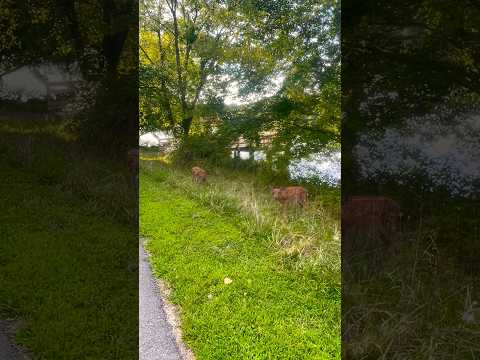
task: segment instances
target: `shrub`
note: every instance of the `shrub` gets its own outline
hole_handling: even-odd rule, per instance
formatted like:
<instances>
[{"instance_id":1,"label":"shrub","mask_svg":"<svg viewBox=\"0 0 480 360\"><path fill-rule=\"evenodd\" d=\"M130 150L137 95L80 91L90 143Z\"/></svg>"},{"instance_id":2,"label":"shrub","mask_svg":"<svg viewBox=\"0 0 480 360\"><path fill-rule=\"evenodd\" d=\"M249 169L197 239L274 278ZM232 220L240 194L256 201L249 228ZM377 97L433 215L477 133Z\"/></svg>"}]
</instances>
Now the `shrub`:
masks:
<instances>
[{"instance_id":1,"label":"shrub","mask_svg":"<svg viewBox=\"0 0 480 360\"><path fill-rule=\"evenodd\" d=\"M215 136L197 135L192 135L179 143L179 144L172 154L171 158L174 163L185 164L198 163L203 164L207 163L213 165L219 165L229 161L230 157L230 150L228 144L220 138Z\"/></svg>"}]
</instances>

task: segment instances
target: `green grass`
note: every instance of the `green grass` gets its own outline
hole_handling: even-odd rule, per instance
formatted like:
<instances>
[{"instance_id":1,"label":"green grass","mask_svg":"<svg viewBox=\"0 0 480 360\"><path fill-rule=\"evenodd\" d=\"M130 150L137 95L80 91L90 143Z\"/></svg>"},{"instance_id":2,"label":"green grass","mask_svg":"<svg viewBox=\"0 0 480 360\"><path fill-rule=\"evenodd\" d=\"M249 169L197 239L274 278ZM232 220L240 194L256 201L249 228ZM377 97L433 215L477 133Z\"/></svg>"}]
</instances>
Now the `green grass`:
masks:
<instances>
[{"instance_id":1,"label":"green grass","mask_svg":"<svg viewBox=\"0 0 480 360\"><path fill-rule=\"evenodd\" d=\"M342 310L345 340L342 344L343 357L350 359L480 359L480 308L478 304L480 297L479 259L480 249L480 209L478 199L468 199L456 198L442 191L422 192L420 182L417 187L383 184L380 191L398 202L403 212L402 233L391 246L375 249L368 245L368 239L355 239L363 243L351 257L344 255L342 273ZM375 189L355 188L357 194L375 193Z\"/></svg>"},{"instance_id":2,"label":"green grass","mask_svg":"<svg viewBox=\"0 0 480 360\"><path fill-rule=\"evenodd\" d=\"M459 256L450 245L460 248L464 244L442 244L441 237L446 235L438 230L444 228L447 221L443 216L437 223L433 222L433 216L426 218L418 218L419 225L406 228L394 251L381 250L363 254L359 252L356 259L344 259L345 263L342 280L343 290L343 299L344 332L346 340L342 343L343 357L350 359L476 359L480 358L480 309L476 302L480 298L478 268L478 232L471 231L470 238L464 236L462 240L471 245L471 256L475 256L475 262L469 262L469 257L464 254ZM455 233L451 239L460 239ZM473 317L468 319L469 314Z\"/></svg>"},{"instance_id":3,"label":"green grass","mask_svg":"<svg viewBox=\"0 0 480 360\"><path fill-rule=\"evenodd\" d=\"M0 162L13 168L35 175L33 182L37 184L55 186L59 192L73 195L78 199L89 204L97 213L124 223L132 222L136 215L137 199L133 197L127 171L125 153L120 150L110 149L108 153L96 145L86 144L78 139L78 134L70 129L68 120L38 118L30 114L10 115L0 114L0 133L2 140L0 144Z\"/></svg>"},{"instance_id":4,"label":"green grass","mask_svg":"<svg viewBox=\"0 0 480 360\"><path fill-rule=\"evenodd\" d=\"M129 194L126 180L120 169L114 167L116 161L107 161L89 153L74 142L60 122L29 118L27 113L25 119L7 118L2 117L0 153L0 202L2 209L0 216L0 318L14 318L22 324L15 335L15 340L37 359L132 359L138 357L138 310L137 233L128 221L132 218L132 200Z\"/></svg>"},{"instance_id":5,"label":"green grass","mask_svg":"<svg viewBox=\"0 0 480 360\"><path fill-rule=\"evenodd\" d=\"M24 325L16 335L16 341L40 359L131 359L136 356L137 344L137 334L130 331L137 328L137 312L131 310L131 304L136 304L138 299L136 263L136 243L130 240L136 238L131 229L101 216L96 217L87 204L71 196L58 192L56 187L48 185L39 185L31 175L9 167L2 167L0 193L2 201L0 220L0 317L21 319Z\"/></svg>"},{"instance_id":6,"label":"green grass","mask_svg":"<svg viewBox=\"0 0 480 360\"><path fill-rule=\"evenodd\" d=\"M202 205L237 221L248 235L264 238L284 263L295 268L312 268L316 272L323 272L322 277L328 277L333 282L340 283L340 228L339 223L340 193L339 188L317 187L309 188L308 208L304 210L294 208L284 212L278 203L273 200L271 192L272 184L257 173L249 171L207 167L208 173L208 181L203 187L193 183L189 169L168 164L168 159L142 152L142 171L172 187L178 189L190 198Z\"/></svg>"},{"instance_id":7,"label":"green grass","mask_svg":"<svg viewBox=\"0 0 480 360\"><path fill-rule=\"evenodd\" d=\"M206 359L338 359L340 355L340 291L339 242L336 234L335 211L324 207L312 198L312 205L306 213L292 211L284 216L268 196L268 190L250 183L253 187L249 190L242 182L248 179L247 175L230 181L220 173L211 176L207 187L193 186L186 171L159 166L159 161L142 164L140 195L140 233L149 239L148 247L156 275L167 282L173 288L169 300L180 306L183 336L199 360ZM224 285L224 277L232 278L233 284Z\"/></svg>"}]
</instances>

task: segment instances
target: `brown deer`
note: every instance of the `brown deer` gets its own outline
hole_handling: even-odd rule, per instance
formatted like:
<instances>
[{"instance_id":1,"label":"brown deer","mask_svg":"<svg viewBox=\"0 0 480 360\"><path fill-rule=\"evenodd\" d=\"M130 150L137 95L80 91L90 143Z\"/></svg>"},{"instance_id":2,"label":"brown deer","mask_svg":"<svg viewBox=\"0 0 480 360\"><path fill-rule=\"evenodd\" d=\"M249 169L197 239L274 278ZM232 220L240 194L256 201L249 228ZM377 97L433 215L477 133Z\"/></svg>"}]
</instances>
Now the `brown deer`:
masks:
<instances>
[{"instance_id":1,"label":"brown deer","mask_svg":"<svg viewBox=\"0 0 480 360\"><path fill-rule=\"evenodd\" d=\"M400 230L401 210L399 205L393 200L389 198L380 196L354 196L347 199L342 208L342 231L347 251L359 246L363 248L370 247L384 243L391 242L394 238L400 234ZM356 236L362 236L368 243L360 244L354 244Z\"/></svg>"},{"instance_id":2,"label":"brown deer","mask_svg":"<svg viewBox=\"0 0 480 360\"><path fill-rule=\"evenodd\" d=\"M299 205L303 207L307 206L307 192L305 188L298 186L291 186L287 187L281 187L273 188L272 191L273 198L281 203L284 207L288 205Z\"/></svg>"},{"instance_id":3,"label":"brown deer","mask_svg":"<svg viewBox=\"0 0 480 360\"><path fill-rule=\"evenodd\" d=\"M206 180L207 176L207 172L203 169L199 167L196 166L192 168L192 178L194 182L199 183L204 183Z\"/></svg>"}]
</instances>

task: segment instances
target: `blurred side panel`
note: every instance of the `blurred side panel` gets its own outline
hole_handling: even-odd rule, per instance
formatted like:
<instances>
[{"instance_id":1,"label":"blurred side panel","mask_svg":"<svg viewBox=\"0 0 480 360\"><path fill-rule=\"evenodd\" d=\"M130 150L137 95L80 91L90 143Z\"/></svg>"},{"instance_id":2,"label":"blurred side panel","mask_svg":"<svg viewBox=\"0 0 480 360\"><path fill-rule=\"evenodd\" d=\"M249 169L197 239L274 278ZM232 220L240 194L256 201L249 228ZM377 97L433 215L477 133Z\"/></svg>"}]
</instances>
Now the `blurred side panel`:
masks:
<instances>
[{"instance_id":1,"label":"blurred side panel","mask_svg":"<svg viewBox=\"0 0 480 360\"><path fill-rule=\"evenodd\" d=\"M480 308L479 263L480 237L480 107L480 5L473 1L409 1L405 2L375 1L347 1L342 2L342 224L343 354L345 359L385 358L390 359L471 359L480 357Z\"/></svg>"},{"instance_id":2,"label":"blurred side panel","mask_svg":"<svg viewBox=\"0 0 480 360\"><path fill-rule=\"evenodd\" d=\"M0 223L0 344L6 344L0 352L0 358L15 359L25 354L44 359L135 359L138 355L138 213L137 184L138 156L135 152L138 142L138 3L134 1L22 1L1 0L0 5Z\"/></svg>"}]
</instances>

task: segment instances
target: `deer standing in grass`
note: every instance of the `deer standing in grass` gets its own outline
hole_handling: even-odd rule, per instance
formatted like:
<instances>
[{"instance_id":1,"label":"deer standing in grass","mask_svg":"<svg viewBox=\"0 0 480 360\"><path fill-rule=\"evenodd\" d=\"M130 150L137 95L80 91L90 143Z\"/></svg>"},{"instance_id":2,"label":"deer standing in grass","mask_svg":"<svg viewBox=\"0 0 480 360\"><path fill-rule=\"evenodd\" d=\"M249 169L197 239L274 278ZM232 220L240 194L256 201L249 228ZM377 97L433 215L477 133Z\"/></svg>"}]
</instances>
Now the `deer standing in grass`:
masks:
<instances>
[{"instance_id":1,"label":"deer standing in grass","mask_svg":"<svg viewBox=\"0 0 480 360\"><path fill-rule=\"evenodd\" d=\"M374 248L378 246L392 244L400 234L401 216L401 210L399 205L393 200L389 198L380 196L353 196L348 199L342 207L342 230L346 245L345 249L354 251L355 248ZM357 236L363 237L362 243L355 244Z\"/></svg>"},{"instance_id":2,"label":"deer standing in grass","mask_svg":"<svg viewBox=\"0 0 480 360\"><path fill-rule=\"evenodd\" d=\"M204 183L206 180L207 176L207 172L203 169L199 167L196 166L192 168L192 178L194 182L199 183Z\"/></svg>"},{"instance_id":3,"label":"deer standing in grass","mask_svg":"<svg viewBox=\"0 0 480 360\"><path fill-rule=\"evenodd\" d=\"M291 186L287 187L281 187L273 188L272 191L273 198L278 201L282 204L284 208L289 205L299 205L304 208L306 207L307 203L307 195L308 197L307 191L305 188L298 186Z\"/></svg>"}]
</instances>

